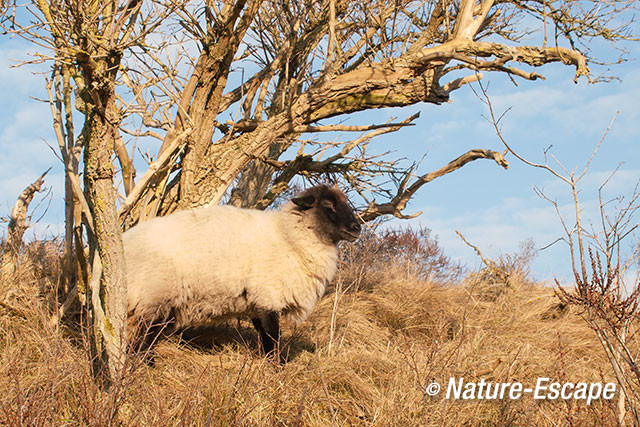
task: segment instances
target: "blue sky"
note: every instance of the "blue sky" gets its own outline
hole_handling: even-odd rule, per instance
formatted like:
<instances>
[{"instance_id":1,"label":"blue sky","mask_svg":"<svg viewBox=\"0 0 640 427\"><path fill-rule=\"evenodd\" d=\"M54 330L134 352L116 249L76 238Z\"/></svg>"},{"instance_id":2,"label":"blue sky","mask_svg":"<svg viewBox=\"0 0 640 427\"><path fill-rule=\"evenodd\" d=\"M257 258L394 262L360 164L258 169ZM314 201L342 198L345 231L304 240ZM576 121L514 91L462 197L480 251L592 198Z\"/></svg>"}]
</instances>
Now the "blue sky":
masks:
<instances>
[{"instance_id":1,"label":"blue sky","mask_svg":"<svg viewBox=\"0 0 640 427\"><path fill-rule=\"evenodd\" d=\"M513 148L532 161L543 162L543 149L552 145L551 152L569 169L579 168L586 162L617 111L619 115L583 182L581 197L587 223L597 221L597 187L623 161L620 171L609 186L610 194L629 194L640 177L640 65L636 60L612 68L621 81L589 85L584 78L577 85L573 83L574 68L557 65L544 67L539 70L548 80L532 82L517 80L518 88L505 76L484 74L494 108L499 113L511 107L503 123L503 132ZM509 155L511 166L506 171L490 161L480 160L424 186L404 213L423 212L421 216L403 225L428 227L436 235L448 254L471 267L480 266L479 258L454 234L457 229L489 257L515 252L522 241L532 238L537 247L544 247L562 235L560 225L552 206L535 195L533 185L544 189L549 197L556 198L564 211L570 208L569 192L551 175L524 165ZM31 98L46 98L43 75L35 73L36 67L10 68L14 59L24 59L29 46L20 40L3 37L0 41L0 95L4 101L0 116L0 215L7 216L19 193L48 167L54 167L47 177L47 185L51 187L52 201L47 214L27 236L49 237L62 234L64 217L63 206L64 184L61 164L47 144L56 145L48 105ZM383 122L394 116L402 118L421 110L421 115L415 126L380 138L374 142L380 151L395 150L398 155L417 160L427 153L420 167L419 173L435 170L471 148L503 150L491 126L482 116L487 114L486 108L466 86L452 94L451 103L439 106L428 104L414 106L401 110L381 110L359 115L348 120L347 124L366 124ZM566 247L558 244L538 254L532 265L536 279L549 281L554 277L569 279L569 257ZM631 58L640 58L638 44L632 45Z\"/></svg>"}]
</instances>

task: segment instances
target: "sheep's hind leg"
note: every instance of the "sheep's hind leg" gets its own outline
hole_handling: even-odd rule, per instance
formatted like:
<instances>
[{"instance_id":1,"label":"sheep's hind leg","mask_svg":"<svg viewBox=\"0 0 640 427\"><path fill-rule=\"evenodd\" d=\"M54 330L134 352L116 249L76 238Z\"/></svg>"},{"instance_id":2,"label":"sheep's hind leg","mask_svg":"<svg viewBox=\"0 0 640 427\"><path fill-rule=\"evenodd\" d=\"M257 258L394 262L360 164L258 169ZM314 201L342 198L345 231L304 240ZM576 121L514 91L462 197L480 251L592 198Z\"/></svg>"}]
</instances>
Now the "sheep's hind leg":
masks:
<instances>
[{"instance_id":1,"label":"sheep's hind leg","mask_svg":"<svg viewBox=\"0 0 640 427\"><path fill-rule=\"evenodd\" d=\"M279 314L276 312L268 312L256 318L252 318L252 322L259 334L264 354L268 356L273 356L278 360L279 352L279 340L280 336L279 319Z\"/></svg>"}]
</instances>

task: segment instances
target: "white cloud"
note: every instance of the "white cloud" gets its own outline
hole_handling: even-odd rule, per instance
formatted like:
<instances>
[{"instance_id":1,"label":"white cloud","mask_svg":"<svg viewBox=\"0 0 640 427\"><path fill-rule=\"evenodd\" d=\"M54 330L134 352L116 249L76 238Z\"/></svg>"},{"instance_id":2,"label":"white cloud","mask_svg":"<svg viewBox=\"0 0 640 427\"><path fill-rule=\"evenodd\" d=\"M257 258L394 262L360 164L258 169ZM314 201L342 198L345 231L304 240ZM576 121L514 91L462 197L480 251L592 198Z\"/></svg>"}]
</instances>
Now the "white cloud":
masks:
<instances>
[{"instance_id":1,"label":"white cloud","mask_svg":"<svg viewBox=\"0 0 640 427\"><path fill-rule=\"evenodd\" d=\"M500 89L490 91L490 97L496 114L500 114L507 109L512 108L503 120L504 135L519 148L518 140L534 138L545 143L535 145L538 146L551 144L575 147L590 154L591 147L595 146L618 110L620 113L612 129L610 138L630 137L640 135L640 130L637 125L640 115L636 107L640 92L640 70L635 69L629 71L621 77L622 83L614 82L607 84L590 85L583 83L575 85L558 82L545 82L535 86L528 84L517 91Z\"/></svg>"}]
</instances>

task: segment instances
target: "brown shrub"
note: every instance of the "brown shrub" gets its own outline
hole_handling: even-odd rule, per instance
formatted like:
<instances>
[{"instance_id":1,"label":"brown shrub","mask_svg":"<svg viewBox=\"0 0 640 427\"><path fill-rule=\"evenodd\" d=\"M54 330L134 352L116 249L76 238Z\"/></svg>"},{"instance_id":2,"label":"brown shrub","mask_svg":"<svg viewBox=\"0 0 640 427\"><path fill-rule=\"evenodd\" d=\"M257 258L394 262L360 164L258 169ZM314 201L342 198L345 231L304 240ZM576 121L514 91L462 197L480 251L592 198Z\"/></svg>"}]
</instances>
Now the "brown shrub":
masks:
<instances>
[{"instance_id":1,"label":"brown shrub","mask_svg":"<svg viewBox=\"0 0 640 427\"><path fill-rule=\"evenodd\" d=\"M370 289L378 284L402 278L424 282L451 284L457 282L462 276L464 269L445 255L436 238L432 237L430 230L425 228L414 229L379 229L365 228L358 240L352 244L342 246L339 273L336 280L353 285L354 289L363 290Z\"/></svg>"}]
</instances>

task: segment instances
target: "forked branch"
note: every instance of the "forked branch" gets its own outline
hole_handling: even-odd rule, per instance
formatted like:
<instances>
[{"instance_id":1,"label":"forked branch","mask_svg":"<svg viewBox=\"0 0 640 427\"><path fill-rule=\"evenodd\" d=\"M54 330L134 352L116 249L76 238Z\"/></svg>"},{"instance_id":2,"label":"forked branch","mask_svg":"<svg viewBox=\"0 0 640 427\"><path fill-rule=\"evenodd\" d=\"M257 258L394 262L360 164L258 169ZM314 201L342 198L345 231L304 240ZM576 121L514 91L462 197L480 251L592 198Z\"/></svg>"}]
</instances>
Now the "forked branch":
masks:
<instances>
[{"instance_id":1,"label":"forked branch","mask_svg":"<svg viewBox=\"0 0 640 427\"><path fill-rule=\"evenodd\" d=\"M509 165L508 161L504 158L504 154L495 151L483 149L472 149L453 160L443 167L435 171L419 176L407 187L401 185L396 194L389 203L377 204L373 203L360 213L361 220L365 222L370 221L382 215L392 215L398 218L405 219L409 219L418 216L421 212L409 215L402 214L402 210L404 210L407 203L420 188L425 184L454 171L473 161L480 159L485 159L492 160L505 169L507 169ZM403 184L409 180L405 179Z\"/></svg>"}]
</instances>

